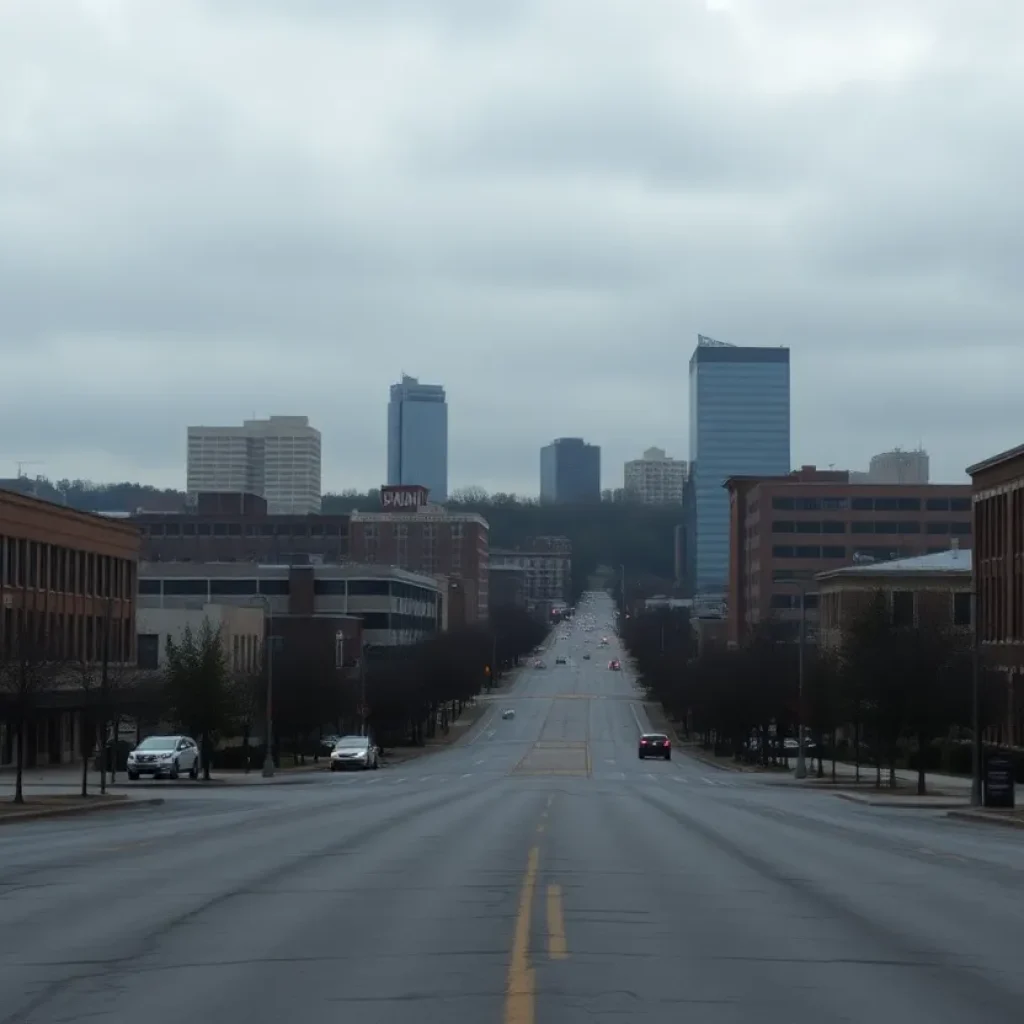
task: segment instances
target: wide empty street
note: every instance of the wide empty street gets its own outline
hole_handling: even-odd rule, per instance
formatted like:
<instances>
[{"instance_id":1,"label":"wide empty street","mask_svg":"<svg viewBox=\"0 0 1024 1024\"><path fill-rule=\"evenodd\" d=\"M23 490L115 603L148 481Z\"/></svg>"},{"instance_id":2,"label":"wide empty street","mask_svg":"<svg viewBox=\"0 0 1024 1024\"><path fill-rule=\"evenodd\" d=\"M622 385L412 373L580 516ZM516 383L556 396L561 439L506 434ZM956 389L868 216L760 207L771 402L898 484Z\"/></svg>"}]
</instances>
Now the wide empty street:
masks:
<instances>
[{"instance_id":1,"label":"wide empty street","mask_svg":"<svg viewBox=\"0 0 1024 1024\"><path fill-rule=\"evenodd\" d=\"M610 626L612 603L602 595L591 602L598 628L585 633L579 620L555 638L543 669L526 668L457 746L373 773L308 775L280 785L167 788L162 808L0 826L0 1024L83 1021L158 1024L359 1021L363 1024L564 1024L869 1022L873 1024L1018 1024L1024 1017L1024 976L1019 948L1024 931L1024 833L950 820L939 812L867 808L770 777L722 772L676 753L671 761L638 759L638 735L649 723L628 671L609 671L608 659L621 655Z\"/></svg>"}]
</instances>

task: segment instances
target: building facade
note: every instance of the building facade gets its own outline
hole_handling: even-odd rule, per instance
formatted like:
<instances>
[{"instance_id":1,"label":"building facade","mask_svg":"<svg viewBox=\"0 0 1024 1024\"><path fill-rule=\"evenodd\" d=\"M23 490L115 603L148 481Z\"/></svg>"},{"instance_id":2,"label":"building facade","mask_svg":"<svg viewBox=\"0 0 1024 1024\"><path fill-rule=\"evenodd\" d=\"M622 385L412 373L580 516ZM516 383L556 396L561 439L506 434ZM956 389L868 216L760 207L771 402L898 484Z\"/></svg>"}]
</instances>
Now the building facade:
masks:
<instances>
[{"instance_id":1,"label":"building facade","mask_svg":"<svg viewBox=\"0 0 1024 1024\"><path fill-rule=\"evenodd\" d=\"M526 570L520 566L506 564L496 565L492 563L489 568L489 589L491 609L516 609L525 610L528 605L528 586Z\"/></svg>"},{"instance_id":2,"label":"building facade","mask_svg":"<svg viewBox=\"0 0 1024 1024\"><path fill-rule=\"evenodd\" d=\"M813 628L817 624L818 596L814 581L817 574L848 565L874 563L943 552L955 546L966 550L972 546L970 486L966 485L893 485L849 484L846 471L821 471L810 465L788 475L768 478L742 477L729 479L726 486L730 510L728 612L730 641L740 642L756 624L771 618L794 623L800 618L801 596L805 594L807 617Z\"/></svg>"},{"instance_id":3,"label":"building facade","mask_svg":"<svg viewBox=\"0 0 1024 1024\"><path fill-rule=\"evenodd\" d=\"M239 427L216 427L192 426L188 428L187 493L192 500L201 492L228 492L256 494L266 499L269 512L276 514L304 514L320 512L321 504L321 435L304 416L272 416L266 420L247 420Z\"/></svg>"},{"instance_id":4,"label":"building facade","mask_svg":"<svg viewBox=\"0 0 1024 1024\"><path fill-rule=\"evenodd\" d=\"M286 619L350 618L361 621L362 643L377 647L394 647L417 643L437 630L442 610L443 594L435 577L414 574L395 568L369 565L315 566L264 565L253 563L140 563L138 604L140 609L201 609L210 604L226 604L265 608L268 614L268 627L276 636Z\"/></svg>"},{"instance_id":5,"label":"building facade","mask_svg":"<svg viewBox=\"0 0 1024 1024\"><path fill-rule=\"evenodd\" d=\"M1024 742L1024 685L1020 682L1024 669L1024 444L967 467L971 482L975 536L974 555L974 587L976 594L976 629L983 665L1004 680L1007 709L1006 724L998 739L1013 746Z\"/></svg>"},{"instance_id":6,"label":"building facade","mask_svg":"<svg viewBox=\"0 0 1024 1024\"><path fill-rule=\"evenodd\" d=\"M523 570L525 577L526 597L528 609L546 613L551 607L568 604L572 595L572 554L571 541L565 537L538 537L528 539L521 549L491 549L491 565L498 567L513 567Z\"/></svg>"},{"instance_id":7,"label":"building facade","mask_svg":"<svg viewBox=\"0 0 1024 1024\"><path fill-rule=\"evenodd\" d=\"M197 635L207 622L212 629L219 631L226 664L233 675L258 673L261 664L265 638L265 614L263 608L220 604L207 604L200 608L140 608L137 612L137 664L140 669L150 671L166 668L168 639L179 644L187 628Z\"/></svg>"},{"instance_id":8,"label":"building facade","mask_svg":"<svg viewBox=\"0 0 1024 1024\"><path fill-rule=\"evenodd\" d=\"M409 511L389 511L377 513L352 513L349 518L349 553L353 560L367 564L388 565L424 575L447 577L461 582L460 600L465 600L465 622L470 623L487 621L489 605L489 525L483 517L475 513L453 513L434 505L421 505Z\"/></svg>"},{"instance_id":9,"label":"building facade","mask_svg":"<svg viewBox=\"0 0 1024 1024\"><path fill-rule=\"evenodd\" d=\"M235 562L290 563L300 561L339 563L348 559L348 515L270 514L263 498L240 492L233 494L198 494L193 510L182 513L138 512L127 519L140 533L142 559L147 561Z\"/></svg>"},{"instance_id":10,"label":"building facade","mask_svg":"<svg viewBox=\"0 0 1024 1024\"><path fill-rule=\"evenodd\" d=\"M937 553L879 563L852 565L816 574L816 587L820 602L819 625L819 642L822 647L840 649L845 636L879 591L884 593L895 626L912 626L928 623L940 628L951 628L969 632L972 625L972 551L954 547Z\"/></svg>"},{"instance_id":11,"label":"building facade","mask_svg":"<svg viewBox=\"0 0 1024 1024\"><path fill-rule=\"evenodd\" d=\"M421 384L416 378L403 375L400 382L391 386L388 410L388 434L387 485L410 485L427 487L431 502L442 503L448 498L448 410L444 388L440 385Z\"/></svg>"},{"instance_id":12,"label":"building facade","mask_svg":"<svg viewBox=\"0 0 1024 1024\"><path fill-rule=\"evenodd\" d=\"M540 450L540 500L545 503L578 504L598 503L601 499L601 451L599 446L589 444L580 438L559 438Z\"/></svg>"},{"instance_id":13,"label":"building facade","mask_svg":"<svg viewBox=\"0 0 1024 1024\"><path fill-rule=\"evenodd\" d=\"M135 659L135 618L139 547L138 531L123 522L83 513L18 494L0 491L0 672L7 672L26 650L38 650L56 672L53 684L29 725L25 764L64 763L79 756L79 713L76 703L83 696L73 677L86 666L98 666L105 658L110 665L131 665ZM7 725L0 695L0 764L13 764L17 752L15 732Z\"/></svg>"},{"instance_id":14,"label":"building facade","mask_svg":"<svg viewBox=\"0 0 1024 1024\"><path fill-rule=\"evenodd\" d=\"M687 463L667 456L663 449L653 447L644 451L642 458L628 461L624 465L624 489L629 500L639 501L645 504L682 504L686 475Z\"/></svg>"},{"instance_id":15,"label":"building facade","mask_svg":"<svg viewBox=\"0 0 1024 1024\"><path fill-rule=\"evenodd\" d=\"M738 347L700 336L689 366L690 404L690 472L693 491L689 503L693 585L697 593L725 593L729 564L729 498L722 485L732 476L774 476L790 472L790 353L788 348Z\"/></svg>"}]
</instances>

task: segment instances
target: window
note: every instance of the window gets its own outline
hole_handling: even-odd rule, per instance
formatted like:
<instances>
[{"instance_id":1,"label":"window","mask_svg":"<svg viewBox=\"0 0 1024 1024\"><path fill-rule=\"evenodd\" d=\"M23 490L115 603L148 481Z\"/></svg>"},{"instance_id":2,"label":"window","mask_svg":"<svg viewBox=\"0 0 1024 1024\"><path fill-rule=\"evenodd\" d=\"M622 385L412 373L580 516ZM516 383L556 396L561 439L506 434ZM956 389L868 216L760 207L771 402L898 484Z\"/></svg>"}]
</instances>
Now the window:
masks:
<instances>
[{"instance_id":1,"label":"window","mask_svg":"<svg viewBox=\"0 0 1024 1024\"><path fill-rule=\"evenodd\" d=\"M349 595L354 596L389 596L389 581L385 579L354 579L349 581ZM387 628L385 626L367 628Z\"/></svg>"},{"instance_id":2,"label":"window","mask_svg":"<svg viewBox=\"0 0 1024 1024\"><path fill-rule=\"evenodd\" d=\"M950 533L950 524L942 522L928 522L926 525L926 533L933 535L944 535Z\"/></svg>"},{"instance_id":3,"label":"window","mask_svg":"<svg viewBox=\"0 0 1024 1024\"><path fill-rule=\"evenodd\" d=\"M792 498L788 497L773 497L772 502L772 508L776 510L792 510L794 507L794 502Z\"/></svg>"},{"instance_id":4,"label":"window","mask_svg":"<svg viewBox=\"0 0 1024 1024\"><path fill-rule=\"evenodd\" d=\"M972 531L971 523L969 521L965 522L955 522L951 523L951 533L955 535L969 535Z\"/></svg>"},{"instance_id":5,"label":"window","mask_svg":"<svg viewBox=\"0 0 1024 1024\"><path fill-rule=\"evenodd\" d=\"M196 531L198 536L210 536L212 532L211 524L208 522L200 522L196 524Z\"/></svg>"},{"instance_id":6,"label":"window","mask_svg":"<svg viewBox=\"0 0 1024 1024\"><path fill-rule=\"evenodd\" d=\"M796 532L802 534L817 534L821 532L821 523L818 521L796 521Z\"/></svg>"},{"instance_id":7,"label":"window","mask_svg":"<svg viewBox=\"0 0 1024 1024\"><path fill-rule=\"evenodd\" d=\"M796 558L804 558L815 559L821 557L821 548L818 546L799 546L795 548Z\"/></svg>"},{"instance_id":8,"label":"window","mask_svg":"<svg viewBox=\"0 0 1024 1024\"><path fill-rule=\"evenodd\" d=\"M772 549L772 556L778 558L789 558L794 557L794 548L790 546L775 545Z\"/></svg>"},{"instance_id":9,"label":"window","mask_svg":"<svg viewBox=\"0 0 1024 1024\"><path fill-rule=\"evenodd\" d=\"M899 509L899 499L895 498L876 498L874 502L874 507L875 511L895 511Z\"/></svg>"},{"instance_id":10,"label":"window","mask_svg":"<svg viewBox=\"0 0 1024 1024\"><path fill-rule=\"evenodd\" d=\"M851 523L851 532L855 534L873 534L875 531L875 525L873 522L865 521L855 521Z\"/></svg>"},{"instance_id":11,"label":"window","mask_svg":"<svg viewBox=\"0 0 1024 1024\"><path fill-rule=\"evenodd\" d=\"M801 510L807 510L809 511L820 510L821 506L821 499L813 497L798 497L795 500L794 508Z\"/></svg>"},{"instance_id":12,"label":"window","mask_svg":"<svg viewBox=\"0 0 1024 1024\"><path fill-rule=\"evenodd\" d=\"M826 497L821 500L821 507L826 510L846 510L849 506L849 501L847 498L835 497Z\"/></svg>"},{"instance_id":13,"label":"window","mask_svg":"<svg viewBox=\"0 0 1024 1024\"><path fill-rule=\"evenodd\" d=\"M248 596L255 595L258 591L257 579L215 579L210 581L210 594L216 596Z\"/></svg>"},{"instance_id":14,"label":"window","mask_svg":"<svg viewBox=\"0 0 1024 1024\"><path fill-rule=\"evenodd\" d=\"M242 536L243 533L242 524L237 522L227 523L227 532L229 536L238 537Z\"/></svg>"},{"instance_id":15,"label":"window","mask_svg":"<svg viewBox=\"0 0 1024 1024\"><path fill-rule=\"evenodd\" d=\"M970 626L972 619L972 593L953 593L953 626Z\"/></svg>"},{"instance_id":16,"label":"window","mask_svg":"<svg viewBox=\"0 0 1024 1024\"><path fill-rule=\"evenodd\" d=\"M154 670L159 667L160 634L137 634L137 666L142 669Z\"/></svg>"},{"instance_id":17,"label":"window","mask_svg":"<svg viewBox=\"0 0 1024 1024\"><path fill-rule=\"evenodd\" d=\"M791 533L795 532L795 523L792 521L779 521L777 520L772 522L772 533Z\"/></svg>"},{"instance_id":18,"label":"window","mask_svg":"<svg viewBox=\"0 0 1024 1024\"><path fill-rule=\"evenodd\" d=\"M788 609L792 607L794 603L792 595L787 593L783 594L771 594L770 606L774 609Z\"/></svg>"},{"instance_id":19,"label":"window","mask_svg":"<svg viewBox=\"0 0 1024 1024\"><path fill-rule=\"evenodd\" d=\"M288 579L259 579L259 593L268 596L287 596L290 592L290 585Z\"/></svg>"},{"instance_id":20,"label":"window","mask_svg":"<svg viewBox=\"0 0 1024 1024\"><path fill-rule=\"evenodd\" d=\"M161 592L161 580L145 578L138 581L138 593L141 595L159 595Z\"/></svg>"},{"instance_id":21,"label":"window","mask_svg":"<svg viewBox=\"0 0 1024 1024\"><path fill-rule=\"evenodd\" d=\"M927 498L925 507L927 511L949 511L949 498Z\"/></svg>"},{"instance_id":22,"label":"window","mask_svg":"<svg viewBox=\"0 0 1024 1024\"><path fill-rule=\"evenodd\" d=\"M875 524L875 528L874 532L877 534L895 534L899 532L899 523L892 521L877 521Z\"/></svg>"},{"instance_id":23,"label":"window","mask_svg":"<svg viewBox=\"0 0 1024 1024\"><path fill-rule=\"evenodd\" d=\"M163 592L165 596L198 596L209 597L209 581L205 579L164 579L163 584Z\"/></svg>"},{"instance_id":24,"label":"window","mask_svg":"<svg viewBox=\"0 0 1024 1024\"><path fill-rule=\"evenodd\" d=\"M954 512L967 512L971 511L972 503L970 498L950 498L950 510Z\"/></svg>"},{"instance_id":25,"label":"window","mask_svg":"<svg viewBox=\"0 0 1024 1024\"><path fill-rule=\"evenodd\" d=\"M867 511L872 511L874 508L874 501L872 498L860 497L855 497L851 499L851 504L850 506L852 510Z\"/></svg>"},{"instance_id":26,"label":"window","mask_svg":"<svg viewBox=\"0 0 1024 1024\"><path fill-rule=\"evenodd\" d=\"M388 619L388 614L384 612L374 612L372 613L365 613L360 616L365 630L386 630L389 628Z\"/></svg>"},{"instance_id":27,"label":"window","mask_svg":"<svg viewBox=\"0 0 1024 1024\"><path fill-rule=\"evenodd\" d=\"M892 623L896 628L913 627L915 618L915 594L911 591L893 591L892 596Z\"/></svg>"},{"instance_id":28,"label":"window","mask_svg":"<svg viewBox=\"0 0 1024 1024\"><path fill-rule=\"evenodd\" d=\"M314 594L318 596L344 596L346 592L346 583L345 579L314 579Z\"/></svg>"},{"instance_id":29,"label":"window","mask_svg":"<svg viewBox=\"0 0 1024 1024\"><path fill-rule=\"evenodd\" d=\"M829 559L846 559L846 550L845 546L833 546L827 545L822 548L822 557Z\"/></svg>"},{"instance_id":30,"label":"window","mask_svg":"<svg viewBox=\"0 0 1024 1024\"><path fill-rule=\"evenodd\" d=\"M898 507L900 511L920 511L921 507L921 498L904 497L898 499Z\"/></svg>"},{"instance_id":31,"label":"window","mask_svg":"<svg viewBox=\"0 0 1024 1024\"><path fill-rule=\"evenodd\" d=\"M218 537L227 536L228 532L228 524L219 522L213 524L213 535Z\"/></svg>"},{"instance_id":32,"label":"window","mask_svg":"<svg viewBox=\"0 0 1024 1024\"><path fill-rule=\"evenodd\" d=\"M808 610L817 609L819 606L819 595L816 593L808 593L804 595L804 607Z\"/></svg>"},{"instance_id":33,"label":"window","mask_svg":"<svg viewBox=\"0 0 1024 1024\"><path fill-rule=\"evenodd\" d=\"M914 520L900 522L898 525L898 532L901 534L917 534L921 533L921 522Z\"/></svg>"}]
</instances>

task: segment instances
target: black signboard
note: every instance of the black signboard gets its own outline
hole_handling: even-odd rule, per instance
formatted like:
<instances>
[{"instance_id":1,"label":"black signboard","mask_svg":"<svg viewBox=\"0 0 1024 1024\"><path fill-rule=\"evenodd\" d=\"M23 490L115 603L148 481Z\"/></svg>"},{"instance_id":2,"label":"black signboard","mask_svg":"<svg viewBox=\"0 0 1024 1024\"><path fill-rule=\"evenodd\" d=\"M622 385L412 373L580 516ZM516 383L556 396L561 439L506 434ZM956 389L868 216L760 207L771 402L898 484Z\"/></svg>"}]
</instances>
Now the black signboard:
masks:
<instances>
[{"instance_id":1,"label":"black signboard","mask_svg":"<svg viewBox=\"0 0 1024 1024\"><path fill-rule=\"evenodd\" d=\"M987 759L985 767L983 802L985 807L996 808L1015 808L1015 783L1013 762L1008 758L1001 756L992 756Z\"/></svg>"}]
</instances>

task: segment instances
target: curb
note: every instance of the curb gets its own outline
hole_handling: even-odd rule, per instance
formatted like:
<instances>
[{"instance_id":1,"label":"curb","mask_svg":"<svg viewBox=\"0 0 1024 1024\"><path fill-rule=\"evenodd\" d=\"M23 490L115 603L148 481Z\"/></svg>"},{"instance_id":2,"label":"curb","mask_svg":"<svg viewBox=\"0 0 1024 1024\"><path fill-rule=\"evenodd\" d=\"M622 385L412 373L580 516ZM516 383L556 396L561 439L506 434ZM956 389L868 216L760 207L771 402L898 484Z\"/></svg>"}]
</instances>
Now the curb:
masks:
<instances>
[{"instance_id":1,"label":"curb","mask_svg":"<svg viewBox=\"0 0 1024 1024\"><path fill-rule=\"evenodd\" d=\"M120 800L73 806L66 806L50 808L40 808L0 816L0 825L43 819L71 817L108 811L135 809L162 805L165 801L161 798L151 798L140 800L132 800L124 798Z\"/></svg>"},{"instance_id":2,"label":"curb","mask_svg":"<svg viewBox=\"0 0 1024 1024\"><path fill-rule=\"evenodd\" d=\"M910 797L906 798L892 797L871 797L855 793L841 792L834 792L834 797L865 806L886 808L946 810L950 813L965 806L963 800L937 798L934 802L927 802L923 799Z\"/></svg>"},{"instance_id":3,"label":"curb","mask_svg":"<svg viewBox=\"0 0 1024 1024\"><path fill-rule=\"evenodd\" d=\"M951 810L946 813L946 817L958 820L988 824L1014 829L1024 829L1024 820L1018 818L998 817L990 813L968 810Z\"/></svg>"}]
</instances>

